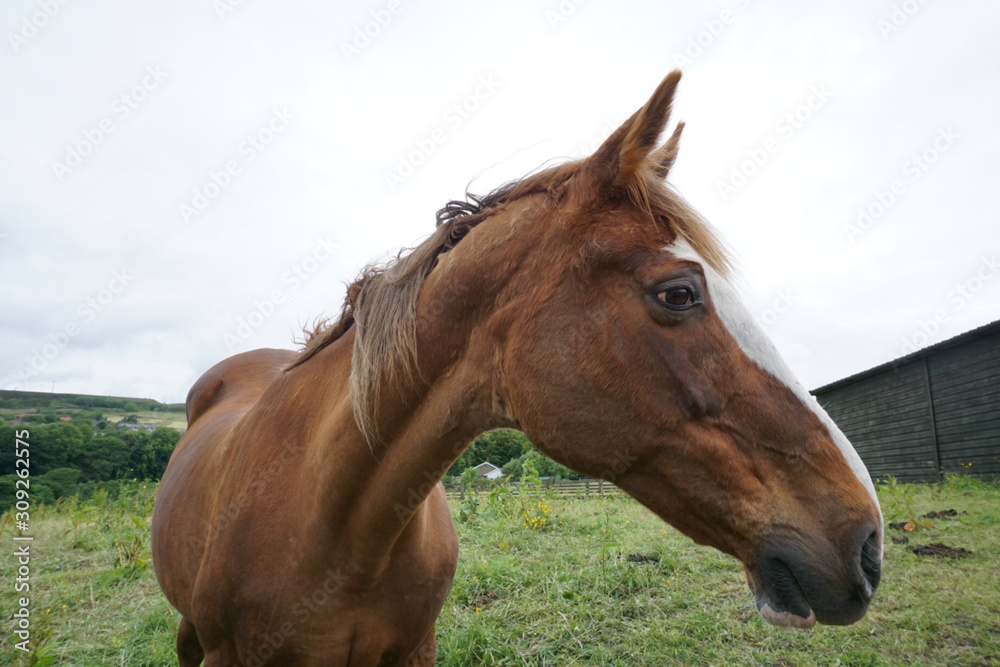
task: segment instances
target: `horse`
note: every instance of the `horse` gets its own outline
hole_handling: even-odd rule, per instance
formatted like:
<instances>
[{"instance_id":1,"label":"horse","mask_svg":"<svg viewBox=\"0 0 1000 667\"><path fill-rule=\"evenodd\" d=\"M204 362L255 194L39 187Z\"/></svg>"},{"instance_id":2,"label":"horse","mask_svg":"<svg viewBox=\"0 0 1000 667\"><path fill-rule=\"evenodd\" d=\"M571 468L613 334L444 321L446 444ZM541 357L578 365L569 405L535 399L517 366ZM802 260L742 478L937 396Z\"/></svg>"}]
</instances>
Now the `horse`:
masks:
<instances>
[{"instance_id":1,"label":"horse","mask_svg":"<svg viewBox=\"0 0 1000 667\"><path fill-rule=\"evenodd\" d=\"M864 616L880 581L884 524L870 475L846 437L791 372L733 288L731 257L713 228L665 181L677 156L683 121L660 146L681 72L664 77L648 101L587 157L551 166L478 197L471 194L440 209L433 234L387 263L369 265L349 287L340 314L313 327L298 350L259 349L224 359L196 381L187 398L188 430L176 447L158 490L152 522L152 551L157 579L167 599L180 613L176 652L181 666L430 665L436 660L435 624L452 583L458 556L457 535L440 478L478 434L497 428L520 429L542 453L582 474L607 479L697 543L711 546L741 561L760 616L775 626L850 625Z\"/></svg>"}]
</instances>

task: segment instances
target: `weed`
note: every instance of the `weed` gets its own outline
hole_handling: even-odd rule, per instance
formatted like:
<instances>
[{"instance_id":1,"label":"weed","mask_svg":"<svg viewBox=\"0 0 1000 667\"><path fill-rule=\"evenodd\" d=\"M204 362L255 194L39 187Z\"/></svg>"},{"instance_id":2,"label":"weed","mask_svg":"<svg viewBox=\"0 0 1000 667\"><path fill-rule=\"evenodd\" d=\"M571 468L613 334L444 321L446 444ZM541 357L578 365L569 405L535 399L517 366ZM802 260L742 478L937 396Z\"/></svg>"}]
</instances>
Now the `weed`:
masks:
<instances>
[{"instance_id":1,"label":"weed","mask_svg":"<svg viewBox=\"0 0 1000 667\"><path fill-rule=\"evenodd\" d=\"M878 484L878 489L882 498L881 504L884 512L890 521L900 518L907 519L903 530L912 531L921 527L928 528L933 526L932 521L925 519L919 519L913 507L914 494L917 487L909 483L900 484L894 476L888 474L884 481Z\"/></svg>"},{"instance_id":2,"label":"weed","mask_svg":"<svg viewBox=\"0 0 1000 667\"><path fill-rule=\"evenodd\" d=\"M465 496L461 501L459 512L456 520L462 523L467 523L475 521L478 516L480 508L480 501L479 494L474 491L472 491L465 494Z\"/></svg>"},{"instance_id":3,"label":"weed","mask_svg":"<svg viewBox=\"0 0 1000 667\"><path fill-rule=\"evenodd\" d=\"M115 565L120 568L124 568L132 574L136 571L147 567L151 556L149 547L152 507L154 495L146 492L146 484L142 484L124 484L121 490L117 502L119 510L116 514L117 520L112 523L113 544L116 554Z\"/></svg>"},{"instance_id":4,"label":"weed","mask_svg":"<svg viewBox=\"0 0 1000 667\"><path fill-rule=\"evenodd\" d=\"M8 510L4 512L0 521L0 535L2 535L4 531L9 525L14 526L14 513Z\"/></svg>"},{"instance_id":5,"label":"weed","mask_svg":"<svg viewBox=\"0 0 1000 667\"><path fill-rule=\"evenodd\" d=\"M942 487L949 491L963 492L972 491L977 491L989 486L978 477L972 476L971 471L974 463L968 462L959 464L962 470L961 472L950 473L946 474Z\"/></svg>"},{"instance_id":6,"label":"weed","mask_svg":"<svg viewBox=\"0 0 1000 667\"><path fill-rule=\"evenodd\" d=\"M522 515L525 527L532 530L541 531L548 529L549 525L549 513L550 509L548 503L544 500L538 500L531 504L527 509L523 510Z\"/></svg>"},{"instance_id":7,"label":"weed","mask_svg":"<svg viewBox=\"0 0 1000 667\"><path fill-rule=\"evenodd\" d=\"M515 500L515 495L507 478L502 478L494 482L486 500L486 506L491 517L500 520L502 525L509 522L516 513Z\"/></svg>"}]
</instances>

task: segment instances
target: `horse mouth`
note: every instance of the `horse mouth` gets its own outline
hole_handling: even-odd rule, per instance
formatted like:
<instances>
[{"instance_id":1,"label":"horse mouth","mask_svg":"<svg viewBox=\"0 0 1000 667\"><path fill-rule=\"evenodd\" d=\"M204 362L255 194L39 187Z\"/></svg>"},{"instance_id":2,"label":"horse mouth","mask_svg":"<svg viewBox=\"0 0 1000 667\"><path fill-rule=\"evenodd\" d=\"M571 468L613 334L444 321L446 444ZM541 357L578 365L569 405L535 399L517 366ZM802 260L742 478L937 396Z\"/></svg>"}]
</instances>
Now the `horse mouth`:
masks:
<instances>
[{"instance_id":1,"label":"horse mouth","mask_svg":"<svg viewBox=\"0 0 1000 667\"><path fill-rule=\"evenodd\" d=\"M807 629L818 623L830 625L848 625L859 621L867 612L881 578L882 533L879 526L869 522L857 524L850 542L840 548L831 548L828 540L809 540L801 537L764 539L756 552L744 565L748 583L756 599L756 606L762 618L774 625Z\"/></svg>"},{"instance_id":2,"label":"horse mouth","mask_svg":"<svg viewBox=\"0 0 1000 667\"><path fill-rule=\"evenodd\" d=\"M762 618L772 625L784 627L791 627L804 630L812 628L817 623L817 618L811 608L808 608L808 616L804 617L798 613L794 613L780 608L780 605L775 605L767 596L757 597L756 604L758 611Z\"/></svg>"},{"instance_id":3,"label":"horse mouth","mask_svg":"<svg viewBox=\"0 0 1000 667\"><path fill-rule=\"evenodd\" d=\"M755 596L757 609L763 619L776 626L809 629L817 623L817 616L807 601L804 593L789 566L778 558L769 558L760 570L755 578L747 568L748 583Z\"/></svg>"}]
</instances>

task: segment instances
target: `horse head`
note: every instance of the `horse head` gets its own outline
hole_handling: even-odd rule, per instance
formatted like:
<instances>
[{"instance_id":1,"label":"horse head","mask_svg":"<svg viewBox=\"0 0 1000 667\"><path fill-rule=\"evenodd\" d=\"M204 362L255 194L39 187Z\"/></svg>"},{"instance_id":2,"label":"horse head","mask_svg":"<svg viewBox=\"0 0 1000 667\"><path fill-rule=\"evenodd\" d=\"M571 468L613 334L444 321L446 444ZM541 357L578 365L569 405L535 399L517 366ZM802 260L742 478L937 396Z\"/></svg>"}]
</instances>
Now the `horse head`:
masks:
<instances>
[{"instance_id":1,"label":"horse head","mask_svg":"<svg viewBox=\"0 0 1000 667\"><path fill-rule=\"evenodd\" d=\"M657 149L680 75L677 71L665 78L649 101L587 158L548 169L465 205L455 203L441 213L440 245L447 246L428 275L417 306L420 358L444 367L455 355L439 342L464 327L462 356L492 380L483 390L494 424L519 427L542 452L575 470L613 482L693 540L715 547L741 560L761 615L773 624L801 627L852 623L864 615L879 581L882 550L882 517L869 474L848 440L791 372L732 287L727 254L707 223L664 181L676 157L682 125Z\"/></svg>"}]
</instances>

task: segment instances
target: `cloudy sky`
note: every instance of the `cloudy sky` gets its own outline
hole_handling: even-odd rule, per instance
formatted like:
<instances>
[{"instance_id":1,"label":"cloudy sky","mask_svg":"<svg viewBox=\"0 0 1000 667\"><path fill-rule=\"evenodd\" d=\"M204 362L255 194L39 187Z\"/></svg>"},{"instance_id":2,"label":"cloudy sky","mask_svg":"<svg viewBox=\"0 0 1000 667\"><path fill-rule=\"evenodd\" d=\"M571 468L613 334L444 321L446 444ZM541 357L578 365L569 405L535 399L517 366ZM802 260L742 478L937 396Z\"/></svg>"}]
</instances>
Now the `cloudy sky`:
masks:
<instances>
[{"instance_id":1,"label":"cloudy sky","mask_svg":"<svg viewBox=\"0 0 1000 667\"><path fill-rule=\"evenodd\" d=\"M345 285L365 263L431 233L437 208L470 187L480 193L555 158L582 157L646 100L660 79L677 65L685 71L673 117L688 123L673 183L719 229L741 262L745 299L808 388L814 388L1000 318L1000 232L994 200L1000 178L1000 4L983 0L942 3L911 0L668 2L573 1L481 3L396 0L279 3L274 0L213 0L141 4L122 0L4 0L0 9L0 387L182 400L199 374L228 354L258 347L289 347L300 326L339 309Z\"/></svg>"}]
</instances>

